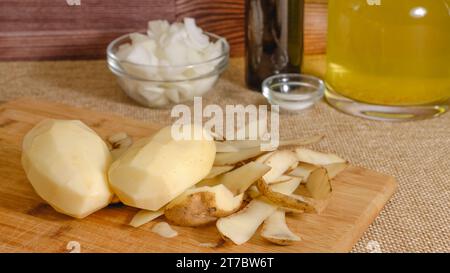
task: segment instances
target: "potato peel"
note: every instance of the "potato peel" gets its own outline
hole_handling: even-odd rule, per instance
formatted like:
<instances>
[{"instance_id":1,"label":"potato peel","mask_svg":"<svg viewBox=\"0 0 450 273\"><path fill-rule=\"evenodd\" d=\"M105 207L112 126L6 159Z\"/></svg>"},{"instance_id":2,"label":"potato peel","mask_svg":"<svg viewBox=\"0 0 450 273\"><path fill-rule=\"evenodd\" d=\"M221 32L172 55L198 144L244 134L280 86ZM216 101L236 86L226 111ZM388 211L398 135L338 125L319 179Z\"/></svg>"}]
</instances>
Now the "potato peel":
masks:
<instances>
[{"instance_id":1,"label":"potato peel","mask_svg":"<svg viewBox=\"0 0 450 273\"><path fill-rule=\"evenodd\" d=\"M256 199L261 196L261 194L258 190L256 186L257 185L255 185L251 186L246 192L248 196L252 199Z\"/></svg>"},{"instance_id":2,"label":"potato peel","mask_svg":"<svg viewBox=\"0 0 450 273\"><path fill-rule=\"evenodd\" d=\"M107 142L111 148L111 154L114 160L118 159L121 155L125 153L129 147L133 144L133 140L132 139L127 133L123 132L119 132L109 137Z\"/></svg>"},{"instance_id":3,"label":"potato peel","mask_svg":"<svg viewBox=\"0 0 450 273\"><path fill-rule=\"evenodd\" d=\"M130 225L134 227L138 227L143 225L154 220L164 214L164 211L162 210L156 211L140 210L140 211L136 213L136 214L133 218L129 224Z\"/></svg>"},{"instance_id":4,"label":"potato peel","mask_svg":"<svg viewBox=\"0 0 450 273\"><path fill-rule=\"evenodd\" d=\"M235 166L213 166L209 173L204 179L211 179L216 177L227 172L231 171L234 167Z\"/></svg>"},{"instance_id":5,"label":"potato peel","mask_svg":"<svg viewBox=\"0 0 450 273\"><path fill-rule=\"evenodd\" d=\"M293 177L291 176L285 175L283 175L274 180L270 183L271 185L275 184L282 183L290 181Z\"/></svg>"},{"instance_id":6,"label":"potato peel","mask_svg":"<svg viewBox=\"0 0 450 273\"><path fill-rule=\"evenodd\" d=\"M223 237L230 240L234 243L238 245L242 244L250 240L258 228L263 222L268 217L277 210L278 206L265 198L265 195L251 201L241 210L233 214L223 218L221 218L216 222L216 226ZM291 194L298 186L300 182L300 179L294 178L290 181L270 186L282 194Z\"/></svg>"},{"instance_id":7,"label":"potato peel","mask_svg":"<svg viewBox=\"0 0 450 273\"><path fill-rule=\"evenodd\" d=\"M164 222L161 222L154 225L151 230L155 233L165 238L172 238L177 236L178 234L178 232L173 229L168 223Z\"/></svg>"},{"instance_id":8,"label":"potato peel","mask_svg":"<svg viewBox=\"0 0 450 273\"><path fill-rule=\"evenodd\" d=\"M320 168L315 170L310 174L306 183L306 187L311 195L311 197L315 199L322 200L326 199L331 195L332 189L330 178L329 178L327 170L324 168Z\"/></svg>"},{"instance_id":9,"label":"potato peel","mask_svg":"<svg viewBox=\"0 0 450 273\"><path fill-rule=\"evenodd\" d=\"M237 148L224 142L215 141L216 147L216 152L219 153L223 153L238 152L241 150Z\"/></svg>"},{"instance_id":10,"label":"potato peel","mask_svg":"<svg viewBox=\"0 0 450 273\"><path fill-rule=\"evenodd\" d=\"M213 222L218 218L230 215L237 211L240 207L243 201L243 194L235 196L223 185L222 184L212 187L205 187L197 188L187 191L185 194L168 204L165 213L165 217L176 225L183 226L188 226L192 227L204 225Z\"/></svg>"},{"instance_id":11,"label":"potato peel","mask_svg":"<svg viewBox=\"0 0 450 273\"><path fill-rule=\"evenodd\" d=\"M295 234L291 231L287 225L285 217L285 211L278 209L267 218L264 222L261 232L261 237L275 244L280 245L290 245L296 242L301 241L300 237Z\"/></svg>"},{"instance_id":12,"label":"potato peel","mask_svg":"<svg viewBox=\"0 0 450 273\"><path fill-rule=\"evenodd\" d=\"M273 147L272 149L275 150L278 148L282 147L291 146L303 146L313 144L320 142L323 138L325 136L321 135L318 135L314 136L301 139L281 140L279 142L277 147ZM237 148L240 149L247 149L252 148L259 147L263 144L267 144L267 141L259 140L233 140L229 141L224 141L224 143Z\"/></svg>"},{"instance_id":13,"label":"potato peel","mask_svg":"<svg viewBox=\"0 0 450 273\"><path fill-rule=\"evenodd\" d=\"M275 204L279 206L300 211L309 212L316 212L315 208L310 204L305 201L286 194L275 191L261 178L257 183L258 190L260 191L262 195Z\"/></svg>"},{"instance_id":14,"label":"potato peel","mask_svg":"<svg viewBox=\"0 0 450 273\"><path fill-rule=\"evenodd\" d=\"M265 163L267 159L271 157L276 151L272 151L272 152L267 153L260 156L254 161L260 163Z\"/></svg>"},{"instance_id":15,"label":"potato peel","mask_svg":"<svg viewBox=\"0 0 450 273\"><path fill-rule=\"evenodd\" d=\"M345 162L343 163L337 163L325 165L323 167L327 170L329 178L332 179L345 170L349 165L349 163Z\"/></svg>"},{"instance_id":16,"label":"potato peel","mask_svg":"<svg viewBox=\"0 0 450 273\"><path fill-rule=\"evenodd\" d=\"M244 192L253 184L265 174L270 170L270 167L264 164L255 162L251 162L234 170L213 178L211 179L206 179L198 183L196 187L207 186L213 186L221 184L225 185L228 189L236 195Z\"/></svg>"},{"instance_id":17,"label":"potato peel","mask_svg":"<svg viewBox=\"0 0 450 273\"><path fill-rule=\"evenodd\" d=\"M320 166L318 166L307 163L300 162L297 167L288 173L289 176L299 177L302 178L303 181L306 181L311 173L312 172L318 168L320 168Z\"/></svg>"},{"instance_id":18,"label":"potato peel","mask_svg":"<svg viewBox=\"0 0 450 273\"><path fill-rule=\"evenodd\" d=\"M284 174L291 166L297 162L297 158L295 153L291 151L286 150L282 151L278 151L273 154L263 163L271 167L271 170L263 176L264 180L269 184L270 184Z\"/></svg>"},{"instance_id":19,"label":"potato peel","mask_svg":"<svg viewBox=\"0 0 450 273\"><path fill-rule=\"evenodd\" d=\"M302 162L308 163L314 165L320 165L320 166L332 164L337 163L343 163L348 162L335 154L331 154L323 153L319 152L308 149L302 148L297 148L295 151L297 155L299 161Z\"/></svg>"},{"instance_id":20,"label":"potato peel","mask_svg":"<svg viewBox=\"0 0 450 273\"><path fill-rule=\"evenodd\" d=\"M219 231L224 238L230 240L234 243L238 245L244 244L246 242L252 237L258 228L263 222L267 218L278 208L274 205L263 201L258 199L254 199L243 209L238 212L227 217L221 218L217 221L216 225Z\"/></svg>"},{"instance_id":21,"label":"potato peel","mask_svg":"<svg viewBox=\"0 0 450 273\"><path fill-rule=\"evenodd\" d=\"M216 154L216 157L214 162L214 166L218 166L233 165L259 156L267 152L261 151L259 147L255 147L253 148L245 149L238 152L224 153L220 153Z\"/></svg>"},{"instance_id":22,"label":"potato peel","mask_svg":"<svg viewBox=\"0 0 450 273\"><path fill-rule=\"evenodd\" d=\"M118 146L131 146L132 142L132 140L128 135L128 134L124 132L120 132L112 135L107 139L108 141L111 145L113 149L116 148L118 148Z\"/></svg>"}]
</instances>

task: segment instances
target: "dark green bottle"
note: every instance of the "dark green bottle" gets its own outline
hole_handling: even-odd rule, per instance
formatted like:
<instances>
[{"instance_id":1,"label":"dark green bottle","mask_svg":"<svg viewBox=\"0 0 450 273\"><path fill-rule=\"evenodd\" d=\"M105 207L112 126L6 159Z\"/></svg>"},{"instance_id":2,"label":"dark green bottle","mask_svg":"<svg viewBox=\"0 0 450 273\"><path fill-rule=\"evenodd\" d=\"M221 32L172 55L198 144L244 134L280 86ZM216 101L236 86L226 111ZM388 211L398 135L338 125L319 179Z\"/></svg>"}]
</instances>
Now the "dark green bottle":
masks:
<instances>
[{"instance_id":1,"label":"dark green bottle","mask_svg":"<svg viewBox=\"0 0 450 273\"><path fill-rule=\"evenodd\" d=\"M246 0L246 79L247 85L250 89L261 91L261 85L264 79L272 75L280 73L300 73L303 56L303 50L304 0Z\"/></svg>"}]
</instances>

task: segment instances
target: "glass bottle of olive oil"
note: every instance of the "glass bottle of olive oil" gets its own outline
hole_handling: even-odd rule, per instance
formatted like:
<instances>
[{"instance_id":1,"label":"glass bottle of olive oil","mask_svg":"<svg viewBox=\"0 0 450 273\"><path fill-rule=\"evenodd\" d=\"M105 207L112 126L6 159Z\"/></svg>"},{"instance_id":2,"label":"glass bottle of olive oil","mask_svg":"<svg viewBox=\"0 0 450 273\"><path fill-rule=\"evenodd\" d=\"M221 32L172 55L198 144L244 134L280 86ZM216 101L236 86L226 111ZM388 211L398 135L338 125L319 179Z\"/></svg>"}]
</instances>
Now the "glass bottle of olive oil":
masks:
<instances>
[{"instance_id":1,"label":"glass bottle of olive oil","mask_svg":"<svg viewBox=\"0 0 450 273\"><path fill-rule=\"evenodd\" d=\"M450 0L329 0L329 19L326 80L328 87L327 97L329 102L343 111L377 119L412 119L438 115L448 110L450 95Z\"/></svg>"},{"instance_id":2,"label":"glass bottle of olive oil","mask_svg":"<svg viewBox=\"0 0 450 273\"><path fill-rule=\"evenodd\" d=\"M303 43L303 14L304 0L246 0L246 79L248 87L261 92L261 85L264 79L274 74L283 73L299 73L302 65Z\"/></svg>"}]
</instances>

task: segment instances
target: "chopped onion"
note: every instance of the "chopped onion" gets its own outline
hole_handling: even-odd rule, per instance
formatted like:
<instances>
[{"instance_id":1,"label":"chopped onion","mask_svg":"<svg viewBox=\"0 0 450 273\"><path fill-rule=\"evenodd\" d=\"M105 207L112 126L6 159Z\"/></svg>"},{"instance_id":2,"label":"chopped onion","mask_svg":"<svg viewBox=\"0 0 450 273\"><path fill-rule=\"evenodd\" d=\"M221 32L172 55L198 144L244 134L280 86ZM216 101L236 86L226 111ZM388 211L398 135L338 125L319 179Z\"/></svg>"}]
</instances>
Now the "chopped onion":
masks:
<instances>
[{"instance_id":1,"label":"chopped onion","mask_svg":"<svg viewBox=\"0 0 450 273\"><path fill-rule=\"evenodd\" d=\"M209 38L205 35L203 34L201 29L197 27L194 19L192 18L184 18L184 22L188 36L189 36L189 40L194 47L199 50L204 49L209 46Z\"/></svg>"},{"instance_id":2,"label":"chopped onion","mask_svg":"<svg viewBox=\"0 0 450 273\"><path fill-rule=\"evenodd\" d=\"M127 73L142 80L134 80L123 76L120 80L120 84L130 96L150 106L163 106L169 102L178 103L191 99L195 96L203 95L212 87L218 78L214 70L221 60L219 59L211 63L203 63L222 55L222 41L210 42L209 37L203 33L202 29L197 26L194 18L185 18L182 23L175 23L171 24L167 21L163 20L149 21L147 34L133 33L129 35L131 42L120 46L116 54L117 58L122 61L121 65ZM210 74L213 76L190 81L188 80ZM199 64L203 65L188 66L192 64ZM168 84L167 81L175 81Z\"/></svg>"}]
</instances>

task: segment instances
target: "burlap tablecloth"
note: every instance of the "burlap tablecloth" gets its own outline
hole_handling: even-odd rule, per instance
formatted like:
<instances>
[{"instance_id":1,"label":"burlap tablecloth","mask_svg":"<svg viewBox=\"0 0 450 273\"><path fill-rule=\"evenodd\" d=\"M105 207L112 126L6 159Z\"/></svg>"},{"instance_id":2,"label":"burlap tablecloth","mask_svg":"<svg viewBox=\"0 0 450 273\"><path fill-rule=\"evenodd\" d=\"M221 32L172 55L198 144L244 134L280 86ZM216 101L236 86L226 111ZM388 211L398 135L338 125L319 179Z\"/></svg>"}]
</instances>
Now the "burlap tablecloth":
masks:
<instances>
[{"instance_id":1,"label":"burlap tablecloth","mask_svg":"<svg viewBox=\"0 0 450 273\"><path fill-rule=\"evenodd\" d=\"M312 109L298 114L284 114L280 116L282 138L323 133L328 137L315 147L325 151L335 152L352 161L354 164L370 168L396 177L399 183L399 190L355 247L354 252L369 252L374 244L378 243L382 252L450 252L450 113L436 119L416 122L398 123L385 123L366 120L345 115L335 110L323 102ZM170 109L162 110L147 109L138 105L125 96L116 83L114 76L109 72L104 61L61 61L57 62L0 62L0 100L5 101L25 96L56 101L106 112L113 112L136 119L165 124L170 124ZM265 104L265 100L260 94L247 90L244 86L242 59L234 59L214 90L206 95L203 103L228 104ZM307 72L320 75L323 71L323 57L313 57L307 61Z\"/></svg>"}]
</instances>

